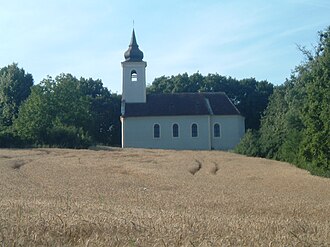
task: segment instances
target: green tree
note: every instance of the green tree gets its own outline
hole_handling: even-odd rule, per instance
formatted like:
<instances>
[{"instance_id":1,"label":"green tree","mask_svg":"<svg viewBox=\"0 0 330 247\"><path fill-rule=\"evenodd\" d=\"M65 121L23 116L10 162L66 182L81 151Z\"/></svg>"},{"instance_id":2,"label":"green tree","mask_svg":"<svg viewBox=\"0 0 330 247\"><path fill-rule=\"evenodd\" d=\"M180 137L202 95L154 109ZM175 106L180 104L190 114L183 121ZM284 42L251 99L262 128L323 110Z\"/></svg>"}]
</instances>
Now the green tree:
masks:
<instances>
[{"instance_id":1,"label":"green tree","mask_svg":"<svg viewBox=\"0 0 330 247\"><path fill-rule=\"evenodd\" d=\"M11 126L18 113L18 110L22 102L28 97L30 93L30 89L33 84L33 78L31 74L25 73L24 69L20 69L17 64L14 63L12 64L0 69L0 129L6 127Z\"/></svg>"},{"instance_id":2,"label":"green tree","mask_svg":"<svg viewBox=\"0 0 330 247\"><path fill-rule=\"evenodd\" d=\"M244 138L236 151L242 153L254 155L258 152L249 152L249 150L258 150L260 156L270 158L287 161L295 164L300 167L308 169L313 173L330 177L330 103L330 27L320 34L320 41L315 53L305 49L301 49L306 56L307 60L302 64L296 67L290 78L282 85L275 88L274 93L270 98L269 104L261 121L261 127L257 134L258 140L252 142L251 133Z\"/></svg>"},{"instance_id":3,"label":"green tree","mask_svg":"<svg viewBox=\"0 0 330 247\"><path fill-rule=\"evenodd\" d=\"M291 153L290 147L292 144L297 151L300 147L300 139L299 137L303 128L302 118L303 110L303 101L306 95L305 90L304 81L300 75L297 76L293 75L290 80L287 80L283 85L276 87L273 94L270 98L269 104L261 121L261 126L259 132L260 144L260 154L264 157L294 162L295 159L298 159L298 152Z\"/></svg>"},{"instance_id":4,"label":"green tree","mask_svg":"<svg viewBox=\"0 0 330 247\"><path fill-rule=\"evenodd\" d=\"M120 97L112 94L105 88L100 80L86 79L82 78L78 79L70 74L62 74L54 78L49 77L43 80L40 84L33 87L31 95L21 107L18 117L15 122L15 129L20 137L34 144L68 147L86 147L92 143L113 144L120 144L120 124L119 120L120 112Z\"/></svg>"},{"instance_id":5,"label":"green tree","mask_svg":"<svg viewBox=\"0 0 330 247\"><path fill-rule=\"evenodd\" d=\"M248 79L244 79L239 81L235 87L230 88L230 96L232 100L242 114L242 115L246 117L246 122L245 120L246 128L249 129L258 130L260 126L260 120L268 104L270 95L272 95L273 91L273 85L265 81L256 82L255 78L250 78Z\"/></svg>"},{"instance_id":6,"label":"green tree","mask_svg":"<svg viewBox=\"0 0 330 247\"><path fill-rule=\"evenodd\" d=\"M44 80L41 85L37 85L32 88L31 94L27 100L22 104L18 117L15 121L14 124L15 129L20 137L30 143L43 144L47 143L48 135L49 130L53 127L53 121L55 117L56 107L53 103L52 96L54 84L50 80Z\"/></svg>"},{"instance_id":7,"label":"green tree","mask_svg":"<svg viewBox=\"0 0 330 247\"><path fill-rule=\"evenodd\" d=\"M258 131L254 131L250 129L249 128L239 144L235 147L235 152L249 156L258 156L262 155L260 153L259 136L259 132Z\"/></svg>"},{"instance_id":8,"label":"green tree","mask_svg":"<svg viewBox=\"0 0 330 247\"><path fill-rule=\"evenodd\" d=\"M70 74L61 74L53 80L49 77L49 83L54 85L54 92L52 95L52 102L56 109L56 120L62 124L68 126L74 126L78 128L83 128L86 132L92 117L90 109L90 105L91 103L87 96L80 87L81 83L78 79Z\"/></svg>"},{"instance_id":9,"label":"green tree","mask_svg":"<svg viewBox=\"0 0 330 247\"><path fill-rule=\"evenodd\" d=\"M285 99L286 87L281 85L280 87L276 88L273 95L270 97L270 101L268 106L265 112L265 116L261 120L262 122L260 130L260 148L261 148L260 152L263 157L272 158L277 158L277 153L285 138L286 134L286 129L284 128L285 124L285 114L288 109L288 105Z\"/></svg>"},{"instance_id":10,"label":"green tree","mask_svg":"<svg viewBox=\"0 0 330 247\"><path fill-rule=\"evenodd\" d=\"M111 93L107 88L103 87L101 80L86 79L82 78L80 80L80 91L81 89L84 96L85 94L91 103L91 112L92 120L89 126L89 133L92 137L95 142L104 144L119 145L121 140L120 135L121 128L120 127L120 117L121 97L115 94L111 94Z\"/></svg>"},{"instance_id":11,"label":"green tree","mask_svg":"<svg viewBox=\"0 0 330 247\"><path fill-rule=\"evenodd\" d=\"M303 141L304 147L302 152L306 162L311 163L313 167L326 171L330 173L330 95L330 26L325 31L320 33L320 41L314 58L308 63L310 64L308 72L311 75L308 77L307 94L307 100L305 109L305 113L303 117L304 123L306 127Z\"/></svg>"},{"instance_id":12,"label":"green tree","mask_svg":"<svg viewBox=\"0 0 330 247\"><path fill-rule=\"evenodd\" d=\"M43 80L40 84L33 87L31 95L22 106L15 124L15 129L21 137L33 143L67 147L80 147L79 143L87 145L89 139L88 132L88 127L91 120L90 107L90 103L86 96L79 89L79 80L69 74L62 74L54 79L49 77Z\"/></svg>"}]
</instances>

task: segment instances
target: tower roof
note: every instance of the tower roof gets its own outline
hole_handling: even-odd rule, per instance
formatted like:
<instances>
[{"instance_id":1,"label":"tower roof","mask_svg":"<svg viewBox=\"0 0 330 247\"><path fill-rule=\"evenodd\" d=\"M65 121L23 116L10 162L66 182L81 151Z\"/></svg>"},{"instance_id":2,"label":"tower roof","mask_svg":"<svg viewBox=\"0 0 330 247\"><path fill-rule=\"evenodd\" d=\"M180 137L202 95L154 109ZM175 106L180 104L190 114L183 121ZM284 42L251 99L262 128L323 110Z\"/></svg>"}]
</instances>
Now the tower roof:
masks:
<instances>
[{"instance_id":1,"label":"tower roof","mask_svg":"<svg viewBox=\"0 0 330 247\"><path fill-rule=\"evenodd\" d=\"M143 57L143 52L140 50L138 45L136 41L135 32L133 28L133 30L131 40L128 50L124 53L125 61L132 62L138 62L142 61Z\"/></svg>"}]
</instances>

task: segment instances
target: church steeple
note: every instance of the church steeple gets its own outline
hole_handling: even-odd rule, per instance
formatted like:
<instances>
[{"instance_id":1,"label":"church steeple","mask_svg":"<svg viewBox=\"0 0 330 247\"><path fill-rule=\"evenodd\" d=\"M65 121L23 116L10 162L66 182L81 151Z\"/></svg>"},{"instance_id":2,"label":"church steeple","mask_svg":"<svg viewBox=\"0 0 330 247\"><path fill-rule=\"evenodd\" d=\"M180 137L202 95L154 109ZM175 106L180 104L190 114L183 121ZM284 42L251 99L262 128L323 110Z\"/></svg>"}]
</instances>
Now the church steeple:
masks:
<instances>
[{"instance_id":1,"label":"church steeple","mask_svg":"<svg viewBox=\"0 0 330 247\"><path fill-rule=\"evenodd\" d=\"M142 61L143 57L143 52L140 50L138 45L136 41L135 32L133 28L133 30L131 40L128 50L124 53L125 61L132 62L138 62Z\"/></svg>"},{"instance_id":2,"label":"church steeple","mask_svg":"<svg viewBox=\"0 0 330 247\"><path fill-rule=\"evenodd\" d=\"M133 30L130 44L128 50L124 53L125 60L122 64L123 71L122 94L122 101L126 103L146 103L146 73L145 69L147 65L147 63L141 59L143 59L143 53L138 47L136 40L135 33L134 28Z\"/></svg>"}]
</instances>

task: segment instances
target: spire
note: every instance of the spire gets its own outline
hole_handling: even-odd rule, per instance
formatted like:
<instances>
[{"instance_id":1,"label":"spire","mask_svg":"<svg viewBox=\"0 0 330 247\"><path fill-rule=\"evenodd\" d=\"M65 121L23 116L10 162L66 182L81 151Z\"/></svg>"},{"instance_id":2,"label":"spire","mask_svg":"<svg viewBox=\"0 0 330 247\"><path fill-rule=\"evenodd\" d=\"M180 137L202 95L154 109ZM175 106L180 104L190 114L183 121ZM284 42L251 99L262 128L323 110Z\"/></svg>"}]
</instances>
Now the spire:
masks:
<instances>
[{"instance_id":1,"label":"spire","mask_svg":"<svg viewBox=\"0 0 330 247\"><path fill-rule=\"evenodd\" d=\"M131 39L130 46L138 46L136 41L135 32L134 28L133 27L132 35Z\"/></svg>"},{"instance_id":2,"label":"spire","mask_svg":"<svg viewBox=\"0 0 330 247\"><path fill-rule=\"evenodd\" d=\"M143 52L140 50L138 45L136 41L135 32L133 27L133 30L132 35L128 50L124 53L125 61L134 62L138 62L142 61L143 57Z\"/></svg>"}]
</instances>

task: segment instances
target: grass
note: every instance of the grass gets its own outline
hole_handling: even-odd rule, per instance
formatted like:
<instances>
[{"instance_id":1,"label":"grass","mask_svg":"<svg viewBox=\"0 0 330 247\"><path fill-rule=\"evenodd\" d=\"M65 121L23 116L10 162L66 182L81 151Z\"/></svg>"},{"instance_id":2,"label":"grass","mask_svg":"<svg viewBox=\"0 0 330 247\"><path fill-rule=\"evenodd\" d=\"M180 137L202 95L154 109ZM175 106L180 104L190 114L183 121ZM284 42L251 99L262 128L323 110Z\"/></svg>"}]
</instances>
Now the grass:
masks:
<instances>
[{"instance_id":1,"label":"grass","mask_svg":"<svg viewBox=\"0 0 330 247\"><path fill-rule=\"evenodd\" d=\"M132 149L103 149L97 151L91 150L39 149L10 150L0 149L0 246L330 246L330 180L313 176L307 172L285 163L257 158L250 158L230 153L211 151L176 151Z\"/></svg>"}]
</instances>

